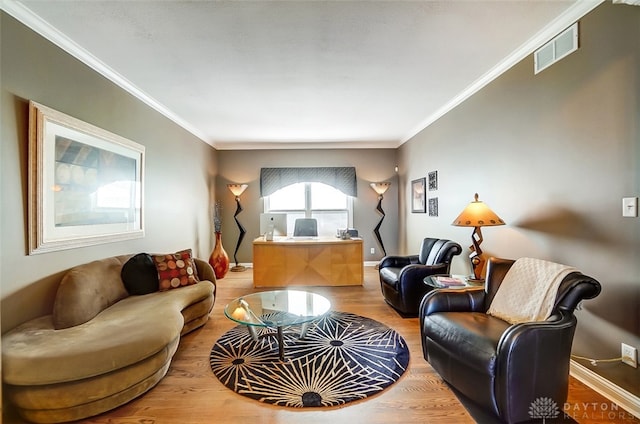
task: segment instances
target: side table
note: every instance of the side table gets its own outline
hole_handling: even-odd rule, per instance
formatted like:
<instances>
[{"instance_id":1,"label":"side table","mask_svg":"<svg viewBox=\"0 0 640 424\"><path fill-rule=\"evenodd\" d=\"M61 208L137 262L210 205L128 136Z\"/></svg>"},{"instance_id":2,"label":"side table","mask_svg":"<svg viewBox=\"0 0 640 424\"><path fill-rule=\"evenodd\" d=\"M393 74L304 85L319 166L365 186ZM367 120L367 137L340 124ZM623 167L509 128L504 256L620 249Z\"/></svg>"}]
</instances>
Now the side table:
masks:
<instances>
[{"instance_id":1,"label":"side table","mask_svg":"<svg viewBox=\"0 0 640 424\"><path fill-rule=\"evenodd\" d=\"M431 275L424 278L423 282L428 285L435 288L463 289L473 287L482 287L484 283L477 283L470 280L469 277L462 275L440 274L436 275Z\"/></svg>"}]
</instances>

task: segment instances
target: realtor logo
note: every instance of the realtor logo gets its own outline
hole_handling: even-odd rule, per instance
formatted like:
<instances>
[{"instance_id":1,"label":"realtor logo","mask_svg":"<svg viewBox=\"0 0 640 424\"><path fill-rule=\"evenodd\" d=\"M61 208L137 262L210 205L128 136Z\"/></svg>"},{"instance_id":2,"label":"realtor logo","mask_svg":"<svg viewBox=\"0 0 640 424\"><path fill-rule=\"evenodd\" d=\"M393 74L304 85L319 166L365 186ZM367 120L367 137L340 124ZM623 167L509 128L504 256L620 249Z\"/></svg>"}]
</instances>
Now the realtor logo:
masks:
<instances>
[{"instance_id":1,"label":"realtor logo","mask_svg":"<svg viewBox=\"0 0 640 424\"><path fill-rule=\"evenodd\" d=\"M542 419L544 424L546 419L551 418L556 418L560 413L558 406L551 398L544 397L538 398L532 402L529 408L529 416L533 419Z\"/></svg>"}]
</instances>

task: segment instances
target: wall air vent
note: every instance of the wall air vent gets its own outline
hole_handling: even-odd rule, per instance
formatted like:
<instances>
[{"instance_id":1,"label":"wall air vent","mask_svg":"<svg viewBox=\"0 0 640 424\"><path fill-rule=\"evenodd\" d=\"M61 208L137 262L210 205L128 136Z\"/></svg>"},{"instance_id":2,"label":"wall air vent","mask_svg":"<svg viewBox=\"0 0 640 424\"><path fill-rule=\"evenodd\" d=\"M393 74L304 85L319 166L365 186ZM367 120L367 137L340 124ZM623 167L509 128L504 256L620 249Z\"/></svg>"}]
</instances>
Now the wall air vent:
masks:
<instances>
[{"instance_id":1,"label":"wall air vent","mask_svg":"<svg viewBox=\"0 0 640 424\"><path fill-rule=\"evenodd\" d=\"M534 73L537 74L561 59L578 49L578 23L576 22L570 27L551 40L539 49L534 52Z\"/></svg>"}]
</instances>

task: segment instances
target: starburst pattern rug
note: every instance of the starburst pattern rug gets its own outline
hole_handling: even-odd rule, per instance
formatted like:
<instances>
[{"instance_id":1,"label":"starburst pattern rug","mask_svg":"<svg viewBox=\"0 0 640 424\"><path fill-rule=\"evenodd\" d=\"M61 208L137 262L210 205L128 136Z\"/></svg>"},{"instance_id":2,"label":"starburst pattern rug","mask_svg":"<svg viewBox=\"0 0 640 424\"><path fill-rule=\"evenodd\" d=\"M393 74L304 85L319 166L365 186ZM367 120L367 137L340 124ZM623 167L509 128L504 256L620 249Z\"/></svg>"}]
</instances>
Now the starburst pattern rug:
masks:
<instances>
[{"instance_id":1,"label":"starburst pattern rug","mask_svg":"<svg viewBox=\"0 0 640 424\"><path fill-rule=\"evenodd\" d=\"M242 395L264 402L292 408L337 406L373 395L383 390L398 380L408 367L409 353L405 340L394 330L375 320L345 312L330 312L311 326L303 340L298 338L299 328L291 327L285 333L285 361L278 360L278 346L275 337L260 337L257 342L252 339L245 326L237 326L224 334L213 346L210 356L210 364L213 372L224 385ZM259 333L271 332L274 330L261 329Z\"/></svg>"}]
</instances>

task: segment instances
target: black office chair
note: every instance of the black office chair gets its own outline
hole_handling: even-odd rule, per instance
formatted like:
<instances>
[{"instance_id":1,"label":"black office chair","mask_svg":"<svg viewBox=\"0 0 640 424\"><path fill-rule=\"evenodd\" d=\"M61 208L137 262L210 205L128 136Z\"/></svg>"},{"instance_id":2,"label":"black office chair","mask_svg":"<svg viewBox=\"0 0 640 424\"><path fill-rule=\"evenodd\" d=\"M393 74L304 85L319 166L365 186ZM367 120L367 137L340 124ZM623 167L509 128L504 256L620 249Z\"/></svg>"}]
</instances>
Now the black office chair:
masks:
<instances>
[{"instance_id":1,"label":"black office chair","mask_svg":"<svg viewBox=\"0 0 640 424\"><path fill-rule=\"evenodd\" d=\"M317 224L317 220L313 218L300 218L296 219L294 229L294 237L304 236L311 237L317 237L318 235Z\"/></svg>"}]
</instances>

